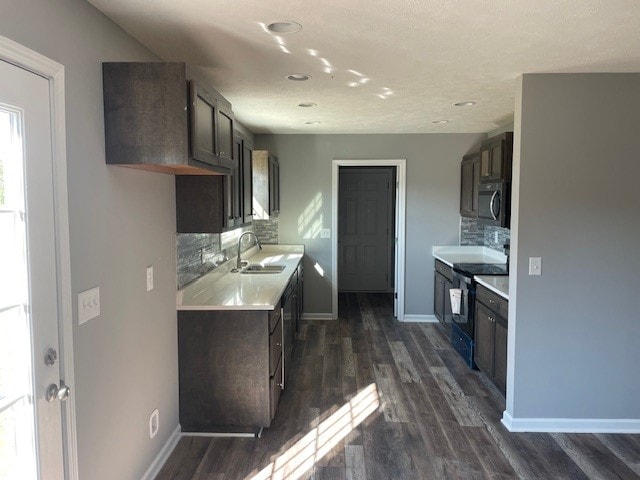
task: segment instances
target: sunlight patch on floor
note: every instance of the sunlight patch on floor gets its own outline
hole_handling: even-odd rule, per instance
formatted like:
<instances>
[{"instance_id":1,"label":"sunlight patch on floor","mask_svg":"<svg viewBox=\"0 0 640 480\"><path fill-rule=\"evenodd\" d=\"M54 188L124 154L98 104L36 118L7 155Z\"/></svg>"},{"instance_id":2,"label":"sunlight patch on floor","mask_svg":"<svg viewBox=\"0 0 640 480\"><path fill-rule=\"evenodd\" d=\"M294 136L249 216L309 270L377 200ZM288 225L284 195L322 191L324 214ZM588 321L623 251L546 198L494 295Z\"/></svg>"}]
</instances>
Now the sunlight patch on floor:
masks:
<instances>
[{"instance_id":1,"label":"sunlight patch on floor","mask_svg":"<svg viewBox=\"0 0 640 480\"><path fill-rule=\"evenodd\" d=\"M352 431L370 415L380 407L380 398L375 383L368 386L359 392L348 402L313 429L262 470L253 476L249 476L246 480L295 480L301 477L306 473Z\"/></svg>"}]
</instances>

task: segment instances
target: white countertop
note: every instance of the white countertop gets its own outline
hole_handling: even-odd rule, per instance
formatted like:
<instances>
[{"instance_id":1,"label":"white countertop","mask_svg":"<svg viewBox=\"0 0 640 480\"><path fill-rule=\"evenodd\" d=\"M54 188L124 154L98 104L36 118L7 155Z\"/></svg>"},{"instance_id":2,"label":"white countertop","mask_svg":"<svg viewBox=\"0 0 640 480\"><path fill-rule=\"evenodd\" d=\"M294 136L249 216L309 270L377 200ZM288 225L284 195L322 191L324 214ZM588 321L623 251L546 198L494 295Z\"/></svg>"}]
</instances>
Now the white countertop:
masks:
<instances>
[{"instance_id":1,"label":"white countertop","mask_svg":"<svg viewBox=\"0 0 640 480\"><path fill-rule=\"evenodd\" d=\"M263 249L259 250L255 247L244 253L242 259L250 264L276 264L286 266L282 272L275 274L249 274L233 273L229 271L230 266L235 266L235 258L204 276L177 292L177 310L271 310L277 305L288 284L290 278L301 261L304 254L304 245L263 245Z\"/></svg>"},{"instance_id":2,"label":"white countertop","mask_svg":"<svg viewBox=\"0 0 640 480\"><path fill-rule=\"evenodd\" d=\"M448 265L453 267L453 263L487 263L502 264L506 263L507 257L503 253L484 246L432 246L432 252L433 256Z\"/></svg>"},{"instance_id":3,"label":"white countertop","mask_svg":"<svg viewBox=\"0 0 640 480\"><path fill-rule=\"evenodd\" d=\"M475 281L508 300L509 298L509 276L498 276L482 275L478 275L474 277Z\"/></svg>"}]
</instances>

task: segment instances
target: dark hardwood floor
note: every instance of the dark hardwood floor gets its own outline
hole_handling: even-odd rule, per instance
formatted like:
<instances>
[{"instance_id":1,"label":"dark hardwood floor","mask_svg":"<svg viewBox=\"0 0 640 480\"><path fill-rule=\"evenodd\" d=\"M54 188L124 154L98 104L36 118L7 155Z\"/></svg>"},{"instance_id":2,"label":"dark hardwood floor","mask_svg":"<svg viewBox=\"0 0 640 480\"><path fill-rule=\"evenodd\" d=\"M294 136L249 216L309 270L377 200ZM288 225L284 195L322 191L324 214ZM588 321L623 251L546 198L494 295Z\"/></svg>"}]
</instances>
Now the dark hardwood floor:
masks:
<instances>
[{"instance_id":1,"label":"dark hardwood floor","mask_svg":"<svg viewBox=\"0 0 640 480\"><path fill-rule=\"evenodd\" d=\"M211 480L234 479L333 479L337 480L526 478L531 479L623 479L640 478L640 435L509 433L500 422L505 401L498 392L479 372L468 369L435 324L398 323L393 319L391 301L388 295L340 294L339 321L304 321L294 352L288 385L281 398L275 420L260 439L183 437L156 479Z\"/></svg>"}]
</instances>

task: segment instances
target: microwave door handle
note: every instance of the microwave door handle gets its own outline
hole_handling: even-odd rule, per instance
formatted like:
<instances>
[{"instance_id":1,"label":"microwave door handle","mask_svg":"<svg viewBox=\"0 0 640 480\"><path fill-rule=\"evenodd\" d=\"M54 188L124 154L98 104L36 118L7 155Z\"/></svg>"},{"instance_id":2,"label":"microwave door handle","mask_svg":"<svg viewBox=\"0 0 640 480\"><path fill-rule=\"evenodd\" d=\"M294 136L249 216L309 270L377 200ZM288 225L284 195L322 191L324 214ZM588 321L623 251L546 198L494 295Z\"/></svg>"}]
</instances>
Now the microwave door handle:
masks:
<instances>
[{"instance_id":1,"label":"microwave door handle","mask_svg":"<svg viewBox=\"0 0 640 480\"><path fill-rule=\"evenodd\" d=\"M492 216L493 220L497 220L497 216L494 210L494 203L496 198L498 194L498 192L497 190L493 192L490 202L490 212Z\"/></svg>"}]
</instances>

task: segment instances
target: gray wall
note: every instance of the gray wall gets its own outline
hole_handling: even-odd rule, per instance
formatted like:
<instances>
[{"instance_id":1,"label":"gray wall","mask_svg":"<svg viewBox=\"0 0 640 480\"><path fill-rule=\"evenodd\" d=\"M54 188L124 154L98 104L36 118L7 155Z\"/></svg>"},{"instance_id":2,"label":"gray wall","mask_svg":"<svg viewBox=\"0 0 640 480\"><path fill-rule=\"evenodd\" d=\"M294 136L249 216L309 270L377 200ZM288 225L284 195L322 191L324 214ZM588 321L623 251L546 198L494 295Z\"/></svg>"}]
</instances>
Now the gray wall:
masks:
<instances>
[{"instance_id":1,"label":"gray wall","mask_svg":"<svg viewBox=\"0 0 640 480\"><path fill-rule=\"evenodd\" d=\"M407 159L406 301L405 314L433 315L433 260L430 249L434 245L458 245L460 173L459 166L462 156L478 146L485 134L399 134L395 135L256 135L256 148L265 148L277 153L281 164L281 202L279 243L302 243L306 245L305 282L305 313L331 313L331 239L307 238L306 229L299 229L300 221L321 221L323 228L331 228L331 167L333 159ZM325 272L323 277L312 267L317 262Z\"/></svg>"},{"instance_id":2,"label":"gray wall","mask_svg":"<svg viewBox=\"0 0 640 480\"><path fill-rule=\"evenodd\" d=\"M637 158L640 147L640 74L540 74L523 76L516 101L514 169L514 216L512 222L512 243L516 259L511 284L510 334L512 398L508 400L507 409L517 418L640 419L640 378L637 373L640 360L637 290L640 268L638 207L640 203L640 163ZM542 256L542 276L528 276L528 257Z\"/></svg>"},{"instance_id":3,"label":"gray wall","mask_svg":"<svg viewBox=\"0 0 640 480\"><path fill-rule=\"evenodd\" d=\"M105 166L101 61L155 60L154 56L86 2L82 0L22 0L18 2L2 2L0 9L0 30L2 34L64 65L66 77L66 117L72 284L74 299L74 335L77 415L80 479L139 479L178 423L177 354L175 296L176 289L174 180L172 176ZM101 287L101 315L78 328L75 294L96 285ZM154 407L160 410L160 431L153 440L148 437L148 418ZM153 264L155 271L155 289L147 294L145 286L145 268Z\"/></svg>"}]
</instances>

